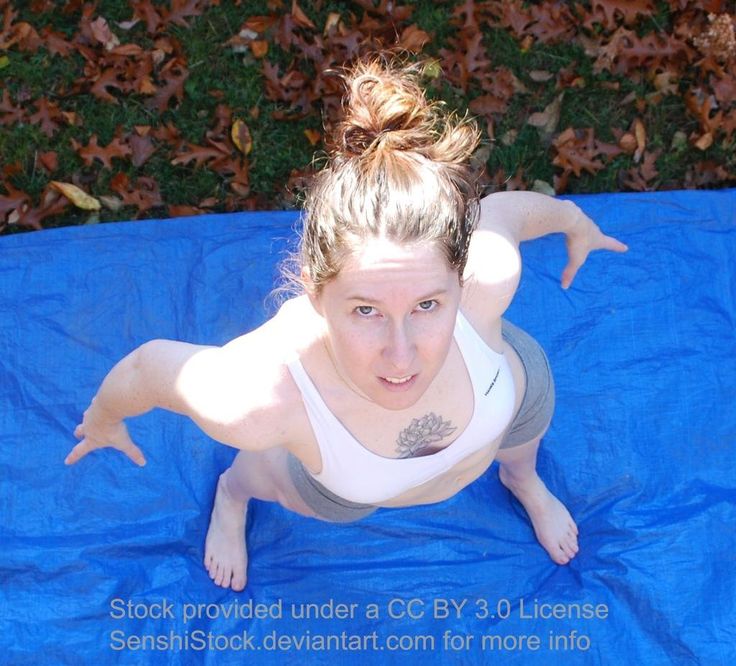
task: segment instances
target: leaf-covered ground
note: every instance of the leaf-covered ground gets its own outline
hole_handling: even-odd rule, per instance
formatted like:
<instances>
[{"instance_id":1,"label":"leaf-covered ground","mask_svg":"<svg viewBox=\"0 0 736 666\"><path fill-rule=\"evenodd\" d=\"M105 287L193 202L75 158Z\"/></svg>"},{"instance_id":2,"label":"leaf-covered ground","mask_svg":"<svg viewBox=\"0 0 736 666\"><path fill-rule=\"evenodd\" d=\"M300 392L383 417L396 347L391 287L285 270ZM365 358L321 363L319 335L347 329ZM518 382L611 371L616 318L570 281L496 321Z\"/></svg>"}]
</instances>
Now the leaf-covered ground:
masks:
<instances>
[{"instance_id":1,"label":"leaf-covered ground","mask_svg":"<svg viewBox=\"0 0 736 666\"><path fill-rule=\"evenodd\" d=\"M324 125L334 118L342 96L333 70L369 51L397 47L428 60L424 78L430 94L477 116L487 136L476 158L485 165L488 189L532 188L557 193L732 186L736 180L736 6L724 0L443 1L327 0L101 0L97 1L0 0L0 229L2 233L100 221L298 206L300 189L320 162Z\"/></svg>"}]
</instances>

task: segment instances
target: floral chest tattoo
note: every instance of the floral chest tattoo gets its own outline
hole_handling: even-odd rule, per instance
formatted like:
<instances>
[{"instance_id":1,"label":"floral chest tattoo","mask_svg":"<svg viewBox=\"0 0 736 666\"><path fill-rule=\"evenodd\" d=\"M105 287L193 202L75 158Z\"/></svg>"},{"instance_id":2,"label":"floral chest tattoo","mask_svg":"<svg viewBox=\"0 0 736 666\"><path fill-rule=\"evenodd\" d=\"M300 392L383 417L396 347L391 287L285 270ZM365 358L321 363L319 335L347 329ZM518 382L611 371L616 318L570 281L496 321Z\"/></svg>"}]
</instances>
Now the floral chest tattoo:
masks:
<instances>
[{"instance_id":1,"label":"floral chest tattoo","mask_svg":"<svg viewBox=\"0 0 736 666\"><path fill-rule=\"evenodd\" d=\"M402 430L397 439L397 450L400 458L415 457L427 452L429 448L454 432L457 428L433 412L419 418L413 419L409 426Z\"/></svg>"}]
</instances>

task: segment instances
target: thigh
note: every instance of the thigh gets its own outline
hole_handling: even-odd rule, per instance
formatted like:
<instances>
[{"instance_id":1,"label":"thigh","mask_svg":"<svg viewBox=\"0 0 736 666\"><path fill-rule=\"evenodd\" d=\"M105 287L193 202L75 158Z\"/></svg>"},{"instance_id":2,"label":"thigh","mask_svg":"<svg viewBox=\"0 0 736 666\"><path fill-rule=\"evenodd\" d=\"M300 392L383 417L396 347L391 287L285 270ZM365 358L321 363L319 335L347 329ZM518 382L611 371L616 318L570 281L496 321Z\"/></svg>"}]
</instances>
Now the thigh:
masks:
<instances>
[{"instance_id":1,"label":"thigh","mask_svg":"<svg viewBox=\"0 0 736 666\"><path fill-rule=\"evenodd\" d=\"M317 517L314 510L304 501L295 486L290 473L288 464L290 453L281 446L256 452L240 450L228 472L228 485L237 487L237 492L248 497L265 501L276 502L284 508L304 516Z\"/></svg>"}]
</instances>

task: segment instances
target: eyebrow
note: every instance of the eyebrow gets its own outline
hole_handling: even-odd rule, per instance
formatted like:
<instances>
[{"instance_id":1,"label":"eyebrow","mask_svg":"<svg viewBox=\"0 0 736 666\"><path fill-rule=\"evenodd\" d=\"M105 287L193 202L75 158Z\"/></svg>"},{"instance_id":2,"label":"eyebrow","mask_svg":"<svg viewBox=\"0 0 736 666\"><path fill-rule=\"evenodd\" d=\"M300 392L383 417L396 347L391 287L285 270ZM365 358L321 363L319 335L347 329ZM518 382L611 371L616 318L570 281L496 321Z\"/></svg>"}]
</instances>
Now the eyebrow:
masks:
<instances>
[{"instance_id":1,"label":"eyebrow","mask_svg":"<svg viewBox=\"0 0 736 666\"><path fill-rule=\"evenodd\" d=\"M421 302L432 299L437 296L441 296L447 294L447 289L439 289L424 296L422 296L416 299L416 302ZM352 301L359 301L372 304L377 304L381 301L367 297L355 294L357 295L350 296L345 300Z\"/></svg>"}]
</instances>

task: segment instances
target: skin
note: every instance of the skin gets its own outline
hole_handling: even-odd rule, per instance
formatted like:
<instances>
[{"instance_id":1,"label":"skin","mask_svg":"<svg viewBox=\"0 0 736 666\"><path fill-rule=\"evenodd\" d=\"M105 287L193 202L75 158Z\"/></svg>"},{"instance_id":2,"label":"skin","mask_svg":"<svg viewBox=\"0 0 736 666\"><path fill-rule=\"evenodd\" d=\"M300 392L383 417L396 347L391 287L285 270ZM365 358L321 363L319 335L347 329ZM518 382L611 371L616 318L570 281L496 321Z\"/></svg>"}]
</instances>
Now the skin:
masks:
<instances>
[{"instance_id":1,"label":"skin","mask_svg":"<svg viewBox=\"0 0 736 666\"><path fill-rule=\"evenodd\" d=\"M129 437L123 419L159 406L190 417L213 439L241 449L232 468L220 477L205 548L205 565L215 584L239 590L246 585L247 556L244 538L246 508L251 497L274 502L303 515L315 516L292 486L285 463L289 451L315 474L321 469L320 452L298 390L286 368L286 358L295 351L326 403L364 447L387 457L400 457L396 439L418 419L433 413L445 424L434 447L448 446L463 430L473 413L466 370L451 336L458 307L490 348L507 355L516 386L518 407L524 392L524 372L515 354L501 339L500 319L514 295L520 276L519 242L555 232L566 233L569 261L562 274L562 286L567 289L590 252L599 248L623 253L627 246L603 233L573 204L530 193L503 193L482 201L480 228L474 233L462 286L458 275L447 266L438 246L400 245L377 237L356 248L337 277L321 289L287 303L272 321L220 348L158 340L144 345L113 367L74 433L80 440L64 461L71 465L95 449L108 446L119 449L139 465L145 464L143 453ZM536 472L536 455L543 432L521 447L499 451L502 436L432 481L381 504L388 507L437 502L451 496L483 474L495 457L500 463L500 478L527 511L540 543L558 565L568 563L578 551L577 528L565 506L550 493ZM413 378L399 387L385 379Z\"/></svg>"},{"instance_id":2,"label":"skin","mask_svg":"<svg viewBox=\"0 0 736 666\"><path fill-rule=\"evenodd\" d=\"M401 410L413 406L427 390L445 362L452 338L461 292L458 275L448 267L438 245L400 245L386 239L371 239L349 259L340 273L317 294L311 293L310 300L316 312L324 318L327 331L325 342L329 356L337 372L349 388L364 399L389 410ZM401 379L408 376L414 378L405 385L386 386L387 378Z\"/></svg>"}]
</instances>

